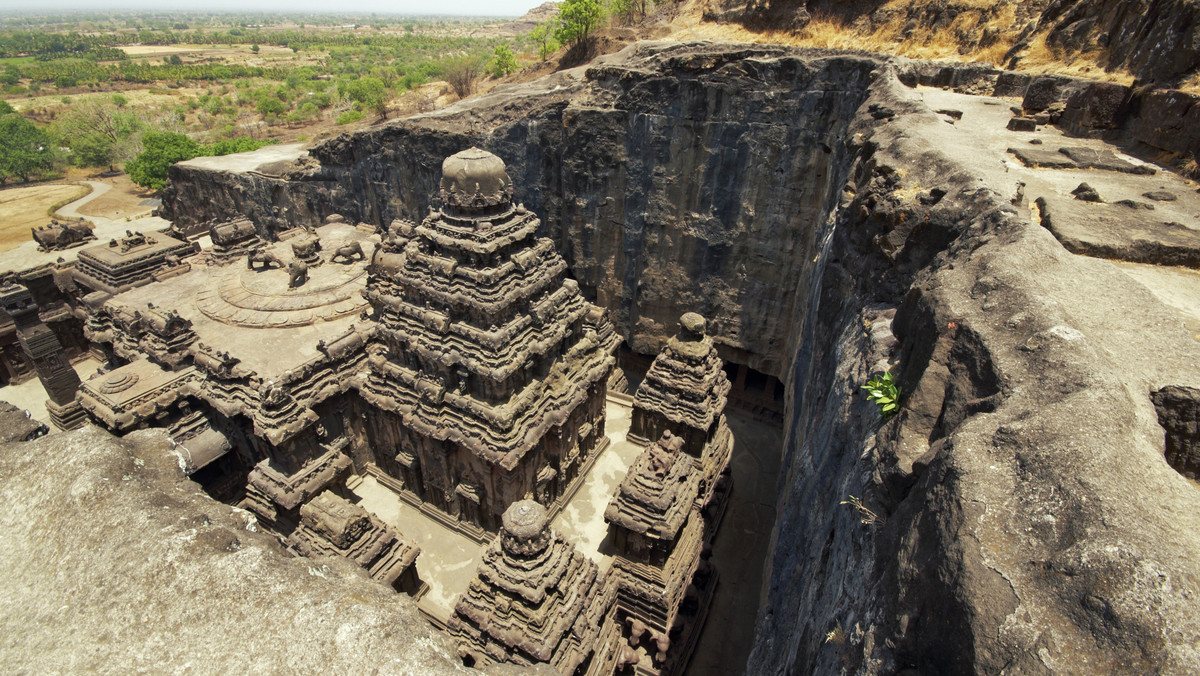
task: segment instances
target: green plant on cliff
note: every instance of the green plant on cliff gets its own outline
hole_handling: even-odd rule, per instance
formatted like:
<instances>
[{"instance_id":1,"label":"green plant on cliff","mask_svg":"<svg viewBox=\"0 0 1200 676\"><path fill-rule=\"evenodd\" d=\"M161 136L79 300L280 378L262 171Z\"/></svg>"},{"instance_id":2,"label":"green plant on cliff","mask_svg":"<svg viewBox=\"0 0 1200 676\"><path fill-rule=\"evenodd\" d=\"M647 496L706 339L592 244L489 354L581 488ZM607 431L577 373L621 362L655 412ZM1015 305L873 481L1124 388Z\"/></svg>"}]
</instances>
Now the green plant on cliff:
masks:
<instances>
[{"instance_id":1,"label":"green plant on cliff","mask_svg":"<svg viewBox=\"0 0 1200 676\"><path fill-rule=\"evenodd\" d=\"M868 399L879 407L881 415L886 419L898 412L899 399L901 394L899 386L895 382L893 376L888 370L869 381L861 388L868 391Z\"/></svg>"}]
</instances>

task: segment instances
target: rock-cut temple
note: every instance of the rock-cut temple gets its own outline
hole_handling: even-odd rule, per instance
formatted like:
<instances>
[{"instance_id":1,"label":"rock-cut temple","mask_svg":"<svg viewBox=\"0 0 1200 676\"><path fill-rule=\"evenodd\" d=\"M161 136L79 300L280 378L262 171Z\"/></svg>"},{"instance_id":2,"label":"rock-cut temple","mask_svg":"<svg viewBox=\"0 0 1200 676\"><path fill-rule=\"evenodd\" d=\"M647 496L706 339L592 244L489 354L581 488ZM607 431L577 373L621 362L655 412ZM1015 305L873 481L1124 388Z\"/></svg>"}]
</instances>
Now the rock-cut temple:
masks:
<instances>
[{"instance_id":1,"label":"rock-cut temple","mask_svg":"<svg viewBox=\"0 0 1200 676\"><path fill-rule=\"evenodd\" d=\"M611 443L606 430L607 391L620 339L602 310L586 300L535 214L513 200L513 186L501 158L473 147L444 160L437 205L420 224L397 219L385 231L332 216L323 223L278 233L262 231L246 219L210 227L211 246L117 240L80 252L85 265L59 274L83 300L85 336L106 361L98 375L81 383L62 381L52 363L38 368L60 408L80 405L91 419L117 433L150 426L166 428L183 469L219 499L245 507L296 556L340 556L359 563L374 579L420 599L438 574L406 531L420 527L414 522L385 522L360 504L355 490L368 478L419 513L420 519L479 546L479 560L443 616L426 613L456 641L465 665L544 664L565 674L680 674L702 625L718 577L707 557L729 494L730 435L722 412L730 385L702 317L689 313L633 397L629 442L643 448L606 504L594 505L612 544L600 565L551 525Z\"/></svg>"}]
</instances>

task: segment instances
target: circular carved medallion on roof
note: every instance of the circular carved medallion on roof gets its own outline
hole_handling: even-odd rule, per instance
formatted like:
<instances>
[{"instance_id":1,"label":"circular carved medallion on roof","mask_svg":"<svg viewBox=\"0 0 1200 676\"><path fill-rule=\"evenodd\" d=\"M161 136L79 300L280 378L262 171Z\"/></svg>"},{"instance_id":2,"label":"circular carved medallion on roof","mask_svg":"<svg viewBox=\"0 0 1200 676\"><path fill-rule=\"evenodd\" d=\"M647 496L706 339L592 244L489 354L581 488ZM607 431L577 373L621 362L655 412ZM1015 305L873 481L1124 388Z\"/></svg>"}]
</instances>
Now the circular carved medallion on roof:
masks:
<instances>
[{"instance_id":1,"label":"circular carved medallion on roof","mask_svg":"<svg viewBox=\"0 0 1200 676\"><path fill-rule=\"evenodd\" d=\"M114 394L129 389L139 381L140 377L134 373L125 373L123 374L113 374L104 379L98 388L99 391L106 394Z\"/></svg>"},{"instance_id":2,"label":"circular carved medallion on roof","mask_svg":"<svg viewBox=\"0 0 1200 676\"><path fill-rule=\"evenodd\" d=\"M289 287L290 276L286 268L248 269L238 264L227 267L222 275L214 275L208 286L197 294L196 307L211 319L227 324L250 327L268 327L273 328L308 325L318 321L328 321L362 312L369 305L362 293L366 286L366 269L374 245L366 238L357 240L365 253L362 259L346 264L330 264L308 269L308 279L304 285L294 288ZM289 243L273 247L282 260L292 261Z\"/></svg>"}]
</instances>

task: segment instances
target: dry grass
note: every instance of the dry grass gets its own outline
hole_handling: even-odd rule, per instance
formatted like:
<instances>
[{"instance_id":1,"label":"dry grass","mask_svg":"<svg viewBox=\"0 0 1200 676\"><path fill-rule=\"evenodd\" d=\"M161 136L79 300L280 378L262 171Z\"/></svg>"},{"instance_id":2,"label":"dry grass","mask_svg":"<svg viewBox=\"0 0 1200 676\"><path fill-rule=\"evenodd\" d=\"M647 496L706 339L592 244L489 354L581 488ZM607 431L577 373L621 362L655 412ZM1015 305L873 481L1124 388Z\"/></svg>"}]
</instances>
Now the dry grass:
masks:
<instances>
[{"instance_id":1,"label":"dry grass","mask_svg":"<svg viewBox=\"0 0 1200 676\"><path fill-rule=\"evenodd\" d=\"M152 87L147 88L91 92L67 95L71 103L63 103L64 94L60 93L46 94L32 97L4 99L19 112L65 110L73 104L86 100L111 101L113 95L118 93L129 100L130 105L156 108L168 105L177 105L182 98L199 96L205 92L204 88L163 89Z\"/></svg>"},{"instance_id":2,"label":"dry grass","mask_svg":"<svg viewBox=\"0 0 1200 676\"><path fill-rule=\"evenodd\" d=\"M61 202L65 203L71 201L88 192L87 188L72 184L53 183L27 186L19 186L0 189L0 251L7 251L31 239L30 228L49 224L50 218L47 212L50 207Z\"/></svg>"},{"instance_id":3,"label":"dry grass","mask_svg":"<svg viewBox=\"0 0 1200 676\"><path fill-rule=\"evenodd\" d=\"M960 0L955 3L960 12L951 22L934 30L918 27L905 37L905 29L910 11L929 3L925 0L892 0L883 5L883 10L893 10L894 18L884 24L871 25L864 19L848 24L835 17L816 15L809 24L799 31L751 31L736 25L703 22L698 4L685 11L676 22L673 37L680 39L708 39L873 52L919 59L987 63L1003 67L1006 55L1014 45L1021 28L1014 4L998 5L990 0ZM1047 46L1044 35L1038 35L1022 55L1016 69L1033 74L1055 73L1129 85L1135 78L1125 71L1106 71L1100 64L1107 63L1108 53L1098 48L1070 53ZM1200 74L1183 84L1184 91L1200 92ZM982 46L975 43L985 32L994 38L990 44Z\"/></svg>"}]
</instances>

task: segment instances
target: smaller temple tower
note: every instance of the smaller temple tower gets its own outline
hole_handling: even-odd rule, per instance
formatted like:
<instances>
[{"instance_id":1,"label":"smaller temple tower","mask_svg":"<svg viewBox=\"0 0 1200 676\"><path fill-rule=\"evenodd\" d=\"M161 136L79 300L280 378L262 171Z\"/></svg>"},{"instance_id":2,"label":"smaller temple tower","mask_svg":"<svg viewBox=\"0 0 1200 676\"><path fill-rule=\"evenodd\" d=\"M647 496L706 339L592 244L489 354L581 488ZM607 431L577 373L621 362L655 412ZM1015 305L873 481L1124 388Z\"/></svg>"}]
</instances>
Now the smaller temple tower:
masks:
<instances>
[{"instance_id":1,"label":"smaller temple tower","mask_svg":"<svg viewBox=\"0 0 1200 676\"><path fill-rule=\"evenodd\" d=\"M629 441L648 445L632 465L605 512L616 551L612 572L619 587L614 615L622 626L625 642L621 649L635 652L636 673L659 676L682 673L698 639L717 583L717 572L707 560L709 548L727 504L731 484L728 473L733 442L723 412L730 386L711 338L705 334L705 318L689 312L680 319L680 329L654 361L634 399Z\"/></svg>"},{"instance_id":2,"label":"smaller temple tower","mask_svg":"<svg viewBox=\"0 0 1200 676\"><path fill-rule=\"evenodd\" d=\"M483 667L497 662L529 666L545 662L562 674L611 674L617 659L619 635L611 615L616 588L596 565L550 527L546 508L530 499L513 503L503 514L501 532L487 551L467 591L460 597L446 628L458 642L460 655L468 666Z\"/></svg>"},{"instance_id":3,"label":"smaller temple tower","mask_svg":"<svg viewBox=\"0 0 1200 676\"><path fill-rule=\"evenodd\" d=\"M31 294L24 286L11 282L0 285L0 304L15 322L18 341L34 367L48 397L46 405L53 424L61 430L75 429L86 423L86 416L75 396L81 382L79 377L63 355L63 348L56 335L41 319Z\"/></svg>"},{"instance_id":4,"label":"smaller temple tower","mask_svg":"<svg viewBox=\"0 0 1200 676\"><path fill-rule=\"evenodd\" d=\"M656 358L634 397L631 427L627 437L630 441L644 445L656 440L668 431L682 440L681 450L692 458L700 473L701 486L697 503L703 510L712 506L723 509L724 504L712 504L719 482L726 488L729 483L727 475L733 441L723 413L731 387L712 338L706 334L706 321L700 314L688 312L680 318L680 329Z\"/></svg>"},{"instance_id":5,"label":"smaller temple tower","mask_svg":"<svg viewBox=\"0 0 1200 676\"><path fill-rule=\"evenodd\" d=\"M683 633L677 629L697 624L699 603L683 604L688 597L698 599L701 587L710 592L715 586L715 579L710 583L710 565L703 560L705 529L704 518L696 504L700 489L700 471L689 456L681 452L682 440L665 431L659 441L649 446L633 463L605 512L618 553L613 564L613 574L618 579L617 617L624 623L630 649L642 648L646 654L637 661L638 673L651 674L677 673L692 650L671 649ZM698 569L703 570L702 581L695 580Z\"/></svg>"}]
</instances>

